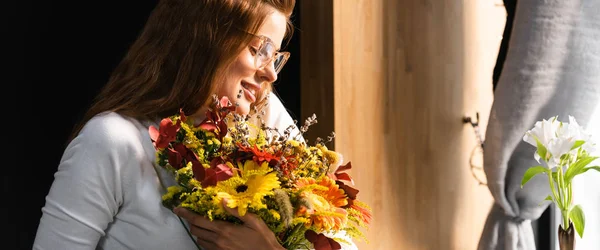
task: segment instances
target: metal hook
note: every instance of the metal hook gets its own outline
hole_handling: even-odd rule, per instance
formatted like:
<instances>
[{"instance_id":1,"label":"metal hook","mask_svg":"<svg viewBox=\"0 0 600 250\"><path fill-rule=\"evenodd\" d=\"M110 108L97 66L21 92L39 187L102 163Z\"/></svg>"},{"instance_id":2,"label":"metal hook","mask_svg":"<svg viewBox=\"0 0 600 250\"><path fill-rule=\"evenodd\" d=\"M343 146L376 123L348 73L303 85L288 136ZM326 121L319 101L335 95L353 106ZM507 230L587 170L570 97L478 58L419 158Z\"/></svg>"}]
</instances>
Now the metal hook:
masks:
<instances>
[{"instance_id":1,"label":"metal hook","mask_svg":"<svg viewBox=\"0 0 600 250\"><path fill-rule=\"evenodd\" d=\"M484 148L484 140L481 134L479 129L479 125L480 119L479 112L476 112L476 120L473 120L471 117L467 116L463 117L463 123L469 123L473 128L479 143L482 149Z\"/></svg>"},{"instance_id":2,"label":"metal hook","mask_svg":"<svg viewBox=\"0 0 600 250\"><path fill-rule=\"evenodd\" d=\"M487 183L480 178L476 173L475 175L475 170L483 171L483 167L479 166L477 166L473 163L473 159L476 153L478 148L480 148L482 152L483 151L484 145L484 140L481 133L480 132L479 128L480 118L478 111L475 115L476 119L472 119L471 117L467 116L463 117L463 123L468 123L473 127L475 134L475 135L478 141L479 145L474 148L471 153L469 159L469 163L471 167L470 169L472 174L474 178L478 181L479 185L487 185Z\"/></svg>"}]
</instances>

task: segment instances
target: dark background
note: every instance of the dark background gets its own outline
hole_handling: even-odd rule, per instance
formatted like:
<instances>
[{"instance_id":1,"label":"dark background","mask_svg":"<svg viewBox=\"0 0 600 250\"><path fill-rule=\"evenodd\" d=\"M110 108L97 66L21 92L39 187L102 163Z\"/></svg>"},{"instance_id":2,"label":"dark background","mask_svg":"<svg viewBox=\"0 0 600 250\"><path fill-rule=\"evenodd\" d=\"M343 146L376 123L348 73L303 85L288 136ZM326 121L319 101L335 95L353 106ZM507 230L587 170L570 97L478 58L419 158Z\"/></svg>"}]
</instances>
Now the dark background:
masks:
<instances>
[{"instance_id":1,"label":"dark background","mask_svg":"<svg viewBox=\"0 0 600 250\"><path fill-rule=\"evenodd\" d=\"M0 7L4 21L2 22L3 60L2 81L5 116L3 124L3 135L10 135L7 141L14 142L3 145L11 149L3 156L12 160L3 167L2 182L3 192L2 203L3 227L1 249L31 249L43 205L68 137L74 125L81 117L94 96L107 80L112 70L124 55L129 46L135 39L157 1L19 1L15 3L7 3ZM274 87L294 119L300 115L299 42L300 30L295 30L292 40L284 50L291 51L291 56ZM299 28L298 12L291 19Z\"/></svg>"}]
</instances>

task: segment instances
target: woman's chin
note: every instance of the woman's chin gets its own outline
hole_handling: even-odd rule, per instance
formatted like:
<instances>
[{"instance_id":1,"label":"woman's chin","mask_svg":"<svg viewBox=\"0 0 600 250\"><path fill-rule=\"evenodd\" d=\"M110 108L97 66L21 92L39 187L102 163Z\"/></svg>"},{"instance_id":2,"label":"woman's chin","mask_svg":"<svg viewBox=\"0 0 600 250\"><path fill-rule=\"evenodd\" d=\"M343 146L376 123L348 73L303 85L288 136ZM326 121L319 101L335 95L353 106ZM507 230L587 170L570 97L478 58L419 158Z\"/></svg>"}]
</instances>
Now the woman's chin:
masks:
<instances>
[{"instance_id":1,"label":"woman's chin","mask_svg":"<svg viewBox=\"0 0 600 250\"><path fill-rule=\"evenodd\" d=\"M240 115L248 115L250 111L250 103L243 102L242 101L236 109L236 113Z\"/></svg>"}]
</instances>

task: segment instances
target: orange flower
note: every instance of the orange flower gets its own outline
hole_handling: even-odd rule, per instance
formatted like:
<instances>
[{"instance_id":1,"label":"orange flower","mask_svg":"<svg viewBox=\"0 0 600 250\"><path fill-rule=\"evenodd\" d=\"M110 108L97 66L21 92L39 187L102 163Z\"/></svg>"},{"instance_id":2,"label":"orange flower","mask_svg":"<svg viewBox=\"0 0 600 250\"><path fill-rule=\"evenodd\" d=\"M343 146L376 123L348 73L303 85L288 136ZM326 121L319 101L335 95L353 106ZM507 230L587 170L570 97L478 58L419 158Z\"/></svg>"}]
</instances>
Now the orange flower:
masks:
<instances>
[{"instance_id":1,"label":"orange flower","mask_svg":"<svg viewBox=\"0 0 600 250\"><path fill-rule=\"evenodd\" d=\"M350 208L355 210L359 213L354 215L354 216L361 221L366 224L370 224L370 222L372 218L371 210L369 206L363 202L356 200L350 200L350 202L346 208Z\"/></svg>"},{"instance_id":2,"label":"orange flower","mask_svg":"<svg viewBox=\"0 0 600 250\"><path fill-rule=\"evenodd\" d=\"M359 212L359 214L355 215L358 219L367 224L369 224L372 218L370 207L366 204L356 199L358 194L359 190L352 187L348 184L353 184L353 181L351 177L347 172L353 167L349 161L346 165L340 167L336 170L334 174L327 175L334 180L340 189L344 190L348 198L348 204L343 208L347 209L350 208L355 210Z\"/></svg>"},{"instance_id":3,"label":"orange flower","mask_svg":"<svg viewBox=\"0 0 600 250\"><path fill-rule=\"evenodd\" d=\"M266 162L270 162L273 160L279 160L280 157L271 153L266 149L262 149L260 148L255 144L252 146L246 146L240 143L238 143L238 147L240 151L245 152L251 153L252 154L252 158L256 163L261 164L266 161Z\"/></svg>"},{"instance_id":4,"label":"orange flower","mask_svg":"<svg viewBox=\"0 0 600 250\"><path fill-rule=\"evenodd\" d=\"M346 210L341 208L349 203L343 190L336 185L335 181L327 177L324 177L316 180L305 178L299 179L296 184L298 189L302 190L301 197L309 204L310 208L300 209L298 213L302 213L309 218L308 227L313 226L317 231L339 230L345 227L348 220Z\"/></svg>"}]
</instances>

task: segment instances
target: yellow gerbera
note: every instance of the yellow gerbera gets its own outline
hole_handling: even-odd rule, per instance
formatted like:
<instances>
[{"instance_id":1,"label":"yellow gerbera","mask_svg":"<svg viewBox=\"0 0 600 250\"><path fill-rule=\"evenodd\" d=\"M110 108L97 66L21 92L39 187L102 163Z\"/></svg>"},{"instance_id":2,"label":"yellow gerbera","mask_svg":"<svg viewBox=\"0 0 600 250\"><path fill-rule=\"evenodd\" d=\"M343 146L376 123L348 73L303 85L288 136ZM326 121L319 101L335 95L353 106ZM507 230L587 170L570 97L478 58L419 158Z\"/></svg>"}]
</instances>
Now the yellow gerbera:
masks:
<instances>
[{"instance_id":1,"label":"yellow gerbera","mask_svg":"<svg viewBox=\"0 0 600 250\"><path fill-rule=\"evenodd\" d=\"M261 173L265 174L270 171L271 171L271 169L266 161L259 165L253 160L248 160L243 163L245 164L239 163L238 162L238 167L243 173L244 174L248 174Z\"/></svg>"},{"instance_id":2,"label":"yellow gerbera","mask_svg":"<svg viewBox=\"0 0 600 250\"><path fill-rule=\"evenodd\" d=\"M275 172L270 172L268 165L264 165L252 164L247 161L240 169L241 173L234 172L234 176L226 180L218 182L215 188L218 192L217 198L219 202L224 198L228 201L227 206L231 208L237 207L239 215L244 216L249 208L260 209L267 207L263 200L264 197L268 195L273 195L273 190L280 187L280 183Z\"/></svg>"}]
</instances>

